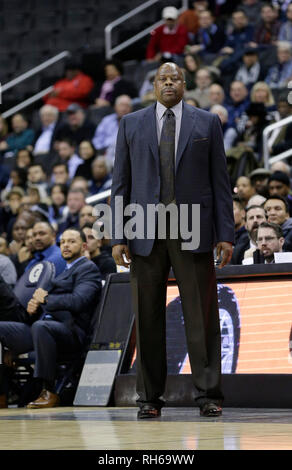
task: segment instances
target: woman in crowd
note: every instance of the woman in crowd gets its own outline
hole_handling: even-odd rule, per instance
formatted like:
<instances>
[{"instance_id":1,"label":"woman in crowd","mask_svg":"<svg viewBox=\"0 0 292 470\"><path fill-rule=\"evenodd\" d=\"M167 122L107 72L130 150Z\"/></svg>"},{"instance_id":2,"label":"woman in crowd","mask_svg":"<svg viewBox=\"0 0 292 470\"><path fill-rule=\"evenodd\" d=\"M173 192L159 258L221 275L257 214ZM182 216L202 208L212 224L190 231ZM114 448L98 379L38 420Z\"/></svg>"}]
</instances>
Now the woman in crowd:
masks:
<instances>
[{"instance_id":1,"label":"woman in crowd","mask_svg":"<svg viewBox=\"0 0 292 470\"><path fill-rule=\"evenodd\" d=\"M96 156L96 151L91 141L85 140L80 143L79 148L79 155L83 160L84 161L77 169L76 174L75 172L75 177L80 176L84 177L88 180L92 180L92 164Z\"/></svg>"}]
</instances>

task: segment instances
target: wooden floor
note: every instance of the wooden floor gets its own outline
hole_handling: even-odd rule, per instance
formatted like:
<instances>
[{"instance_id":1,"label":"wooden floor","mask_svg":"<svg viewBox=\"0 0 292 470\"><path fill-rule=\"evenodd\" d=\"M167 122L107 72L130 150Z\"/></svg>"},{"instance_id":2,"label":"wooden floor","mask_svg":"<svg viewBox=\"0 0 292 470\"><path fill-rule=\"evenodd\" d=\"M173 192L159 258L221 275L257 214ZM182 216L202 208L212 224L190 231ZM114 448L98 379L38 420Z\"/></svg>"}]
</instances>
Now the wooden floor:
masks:
<instances>
[{"instance_id":1,"label":"wooden floor","mask_svg":"<svg viewBox=\"0 0 292 470\"><path fill-rule=\"evenodd\" d=\"M12 408L0 410L0 450L146 450L292 450L292 410L276 409L240 409L230 408L225 409L222 417L214 419L198 417L198 408L163 408L161 419L153 420L137 421L136 416L137 412L136 408L65 407L46 410L28 410L24 408Z\"/></svg>"}]
</instances>

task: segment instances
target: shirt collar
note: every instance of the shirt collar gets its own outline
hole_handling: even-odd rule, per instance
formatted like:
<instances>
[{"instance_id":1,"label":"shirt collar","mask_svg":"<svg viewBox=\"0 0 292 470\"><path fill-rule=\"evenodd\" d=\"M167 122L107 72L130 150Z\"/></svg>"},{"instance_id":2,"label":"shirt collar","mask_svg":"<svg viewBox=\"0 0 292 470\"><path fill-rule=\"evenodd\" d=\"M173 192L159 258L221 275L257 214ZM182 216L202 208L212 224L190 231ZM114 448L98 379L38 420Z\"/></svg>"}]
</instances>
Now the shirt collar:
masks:
<instances>
[{"instance_id":1,"label":"shirt collar","mask_svg":"<svg viewBox=\"0 0 292 470\"><path fill-rule=\"evenodd\" d=\"M82 256L80 257L72 262L73 263L67 263L66 265L66 269L68 269L72 268L72 266L82 259L86 257L84 256Z\"/></svg>"},{"instance_id":2,"label":"shirt collar","mask_svg":"<svg viewBox=\"0 0 292 470\"><path fill-rule=\"evenodd\" d=\"M181 116L182 112L182 99L179 103L174 106L170 108L166 108L163 104L158 101L157 100L156 111L157 117L159 121L163 118L164 114L167 109L171 109L175 115L176 119L177 119Z\"/></svg>"}]
</instances>

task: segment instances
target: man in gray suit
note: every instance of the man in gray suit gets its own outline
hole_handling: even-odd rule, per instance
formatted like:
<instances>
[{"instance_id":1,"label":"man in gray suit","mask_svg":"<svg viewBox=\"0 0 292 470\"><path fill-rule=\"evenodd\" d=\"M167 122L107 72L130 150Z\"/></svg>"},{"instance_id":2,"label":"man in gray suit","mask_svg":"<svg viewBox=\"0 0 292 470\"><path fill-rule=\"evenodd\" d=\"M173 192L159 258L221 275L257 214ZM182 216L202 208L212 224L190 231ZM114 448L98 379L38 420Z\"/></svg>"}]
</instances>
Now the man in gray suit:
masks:
<instances>
[{"instance_id":1,"label":"man in gray suit","mask_svg":"<svg viewBox=\"0 0 292 470\"><path fill-rule=\"evenodd\" d=\"M158 69L154 84L157 100L156 104L126 116L121 120L117 141L111 200L113 228L112 234L113 256L117 264L131 267L131 285L136 317L137 337L137 366L138 419L159 417L164 402L161 398L164 392L167 373L165 326L166 292L169 269L173 268L180 291L184 317L188 349L196 393L196 400L202 416L219 416L222 412L221 406L223 398L220 385L221 371L221 344L213 250L217 245L217 257L222 256L219 268L228 263L232 255L232 244L234 240L234 225L231 192L227 170L220 122L217 116L188 105L182 101L185 85L181 69L173 63L165 63ZM172 208L177 208L178 219L173 221L173 211L166 218L166 236L161 236L159 225L159 215L149 221L146 209L159 203L161 208L171 203ZM127 207L131 202L140 215L139 224L149 232L136 238L120 230L128 225L129 215ZM199 231L200 239L196 245L181 243L191 226ZM199 217L193 218L195 205L200 205ZM180 227L179 237L173 236L175 225Z\"/></svg>"}]
</instances>

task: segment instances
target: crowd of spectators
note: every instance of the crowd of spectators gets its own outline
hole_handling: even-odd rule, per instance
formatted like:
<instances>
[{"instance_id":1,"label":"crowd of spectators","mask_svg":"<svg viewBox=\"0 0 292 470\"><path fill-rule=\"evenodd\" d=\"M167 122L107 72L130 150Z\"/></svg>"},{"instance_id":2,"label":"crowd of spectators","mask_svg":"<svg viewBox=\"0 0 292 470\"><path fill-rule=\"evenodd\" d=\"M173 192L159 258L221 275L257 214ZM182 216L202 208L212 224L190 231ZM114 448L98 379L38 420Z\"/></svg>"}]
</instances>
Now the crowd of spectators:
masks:
<instances>
[{"instance_id":1,"label":"crowd of spectators","mask_svg":"<svg viewBox=\"0 0 292 470\"><path fill-rule=\"evenodd\" d=\"M104 78L97 82L83 72L79 63L71 58L65 67L64 77L56 82L51 92L43 98L44 103L39 110L38 118L30 119L22 111L16 114L7 122L0 117L0 187L1 191L0 232L4 257L10 256L19 277L39 249L36 248L36 223L49 223L53 230L57 245L63 231L69 227L82 227L82 210L93 211L85 199L110 189L115 155L115 144L120 119L126 114L154 102L153 81L157 69L164 61L174 61L183 68L186 82L185 102L217 114L221 120L227 159L238 159L247 152L252 153L257 170L251 174L244 167L236 182L231 180L232 189L241 205L240 213L247 210L250 198L260 195L252 204L260 206L268 198L276 194L285 198L292 216L292 197L290 193L290 171L289 158L283 174L283 163L279 162L281 174L263 170L263 131L267 125L292 115L292 105L288 102L289 82L292 78L292 2L248 0L235 1L224 10L224 2L190 1L189 9L181 14L171 4L162 10L163 24L151 32L144 60L138 66L146 72L139 86L134 79L125 78L123 64L115 59L104 62ZM269 139L269 150L273 156L291 148L292 123L273 132ZM242 221L235 228L242 243L242 232L249 230ZM110 255L108 247L99 245L91 251L96 258L98 249ZM237 246L232 261L242 263L243 256L237 256ZM94 112L102 113L97 123L91 118ZM96 222L93 217L87 224ZM257 243L252 238L248 243Z\"/></svg>"}]
</instances>

